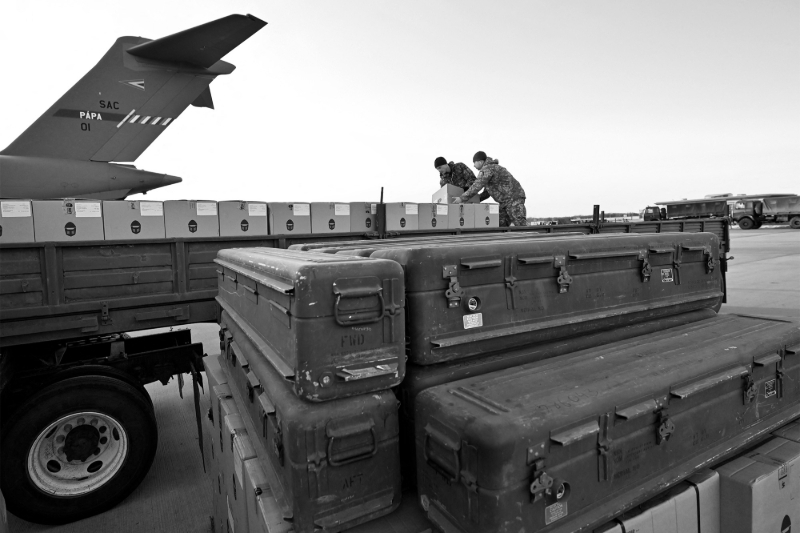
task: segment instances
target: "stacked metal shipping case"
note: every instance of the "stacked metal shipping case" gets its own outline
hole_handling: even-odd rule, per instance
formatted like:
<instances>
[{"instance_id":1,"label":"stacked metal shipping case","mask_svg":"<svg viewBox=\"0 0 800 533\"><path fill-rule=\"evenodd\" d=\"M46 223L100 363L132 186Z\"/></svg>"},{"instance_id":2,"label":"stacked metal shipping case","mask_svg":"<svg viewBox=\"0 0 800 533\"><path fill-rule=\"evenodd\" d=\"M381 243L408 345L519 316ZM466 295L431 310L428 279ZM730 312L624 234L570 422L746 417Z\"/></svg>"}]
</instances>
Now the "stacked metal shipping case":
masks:
<instances>
[{"instance_id":1,"label":"stacked metal shipping case","mask_svg":"<svg viewBox=\"0 0 800 533\"><path fill-rule=\"evenodd\" d=\"M247 495L239 513L230 504L232 492L254 484L239 465L258 458L283 516L298 531L340 531L390 512L400 504L401 484L416 488L427 517L443 531L587 531L619 515L629 520L651 510L626 511L673 484L753 443L800 414L800 332L796 323L755 318L716 316L723 294L718 237L706 233L642 235L517 235L427 237L296 246L297 250L239 249L221 251L217 259L225 371L214 397L223 406L220 394L238 397L245 413L212 409L224 445L233 453L232 491L221 472L216 483L219 528L225 520L238 531L245 520L254 532L273 516L259 506L258 491ZM694 477L675 491L694 489L712 482ZM236 443L237 435L254 443L251 449Z\"/></svg>"},{"instance_id":2,"label":"stacked metal shipping case","mask_svg":"<svg viewBox=\"0 0 800 533\"><path fill-rule=\"evenodd\" d=\"M53 200L3 200L0 204L0 243L92 241L105 240L141 240L163 238L185 238L346 233L354 232L367 233L376 231L377 204L366 202L336 203L272 203L236 200L232 201L179 200L169 201L105 201L85 199L57 199ZM465 206L406 203L386 204L387 229L400 230L497 227L499 223L498 204L471 204Z\"/></svg>"}]
</instances>

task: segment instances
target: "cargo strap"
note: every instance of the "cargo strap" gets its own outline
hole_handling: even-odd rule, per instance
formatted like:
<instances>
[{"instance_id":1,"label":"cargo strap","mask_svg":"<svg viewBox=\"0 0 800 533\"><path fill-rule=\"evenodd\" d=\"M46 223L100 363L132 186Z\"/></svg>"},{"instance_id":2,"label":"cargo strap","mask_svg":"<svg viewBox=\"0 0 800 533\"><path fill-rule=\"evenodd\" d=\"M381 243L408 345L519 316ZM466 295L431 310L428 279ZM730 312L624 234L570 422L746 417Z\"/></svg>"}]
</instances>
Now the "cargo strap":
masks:
<instances>
[{"instance_id":1,"label":"cargo strap","mask_svg":"<svg viewBox=\"0 0 800 533\"><path fill-rule=\"evenodd\" d=\"M203 466L204 472L206 472L204 452L203 434L201 420L201 416L198 383L201 388L203 385L203 380L202 376L195 367L194 361L189 361L192 376L193 394L196 422L198 433L198 442L201 454L201 461ZM211 409L208 414L212 414ZM183 376L180 373L179 376Z\"/></svg>"}]
</instances>

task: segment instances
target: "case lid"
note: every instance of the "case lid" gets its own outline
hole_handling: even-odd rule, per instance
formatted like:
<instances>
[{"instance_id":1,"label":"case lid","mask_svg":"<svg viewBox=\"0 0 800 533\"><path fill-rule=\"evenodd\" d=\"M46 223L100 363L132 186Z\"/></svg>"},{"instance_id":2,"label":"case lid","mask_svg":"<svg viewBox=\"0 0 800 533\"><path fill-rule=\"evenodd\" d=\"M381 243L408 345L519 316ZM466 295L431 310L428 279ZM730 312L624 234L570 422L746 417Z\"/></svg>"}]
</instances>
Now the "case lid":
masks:
<instances>
[{"instance_id":1,"label":"case lid","mask_svg":"<svg viewBox=\"0 0 800 533\"><path fill-rule=\"evenodd\" d=\"M367 258L356 258L319 253L267 248L220 249L215 262L234 273L237 283L248 283L244 279L254 282L250 288L270 299L270 294L278 293L289 297L289 315L300 318L334 316L345 325L358 321L358 316L379 313L387 306L404 307L403 271L399 264L392 261ZM393 290L384 280L396 280ZM225 299L226 293L221 290L220 296Z\"/></svg>"}]
</instances>

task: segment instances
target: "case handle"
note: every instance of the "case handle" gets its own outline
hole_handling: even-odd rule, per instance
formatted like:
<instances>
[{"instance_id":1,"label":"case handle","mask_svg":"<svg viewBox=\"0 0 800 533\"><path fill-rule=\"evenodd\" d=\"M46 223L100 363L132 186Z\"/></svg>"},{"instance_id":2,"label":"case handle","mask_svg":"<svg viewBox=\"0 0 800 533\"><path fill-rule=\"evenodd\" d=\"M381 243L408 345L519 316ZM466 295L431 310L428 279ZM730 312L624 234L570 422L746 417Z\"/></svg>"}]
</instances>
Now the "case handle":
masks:
<instances>
[{"instance_id":1,"label":"case handle","mask_svg":"<svg viewBox=\"0 0 800 533\"><path fill-rule=\"evenodd\" d=\"M369 421L342 428L327 428L326 432L329 438L327 448L328 463L332 466L341 466L369 458L377 454L378 448L378 444L373 421ZM333 447L336 438L341 438L358 435L368 431L371 437L371 443L368 448L362 446L353 450L340 454L339 458L334 458Z\"/></svg>"},{"instance_id":2,"label":"case handle","mask_svg":"<svg viewBox=\"0 0 800 533\"><path fill-rule=\"evenodd\" d=\"M474 270L488 268L492 268L497 267L502 265L502 260L498 258L494 259L490 259L472 260L461 259L461 266L469 270Z\"/></svg>"},{"instance_id":3,"label":"case handle","mask_svg":"<svg viewBox=\"0 0 800 533\"><path fill-rule=\"evenodd\" d=\"M334 314L337 324L344 327L348 326L378 322L384 318L385 314L385 303L383 295L383 289L378 278L366 278L370 281L374 280L374 284L367 284L363 278L356 278L354 279L340 279L333 283L333 291L336 296L336 301L334 307ZM364 315L373 314L376 310L360 310L346 313L350 316L344 317L340 307L341 299L354 298L361 298L369 296L378 296L380 314L376 316L365 317Z\"/></svg>"},{"instance_id":4,"label":"case handle","mask_svg":"<svg viewBox=\"0 0 800 533\"><path fill-rule=\"evenodd\" d=\"M551 434L550 439L556 443L564 446L568 446L583 439L595 434L598 434L600 430L599 424L597 420L593 420L577 427L555 434Z\"/></svg>"},{"instance_id":5,"label":"case handle","mask_svg":"<svg viewBox=\"0 0 800 533\"><path fill-rule=\"evenodd\" d=\"M720 384L737 378L749 374L749 369L745 366L741 366L708 377L691 384L670 390L671 395L678 398L683 399L698 393L709 389Z\"/></svg>"},{"instance_id":6,"label":"case handle","mask_svg":"<svg viewBox=\"0 0 800 533\"><path fill-rule=\"evenodd\" d=\"M643 252L636 250L628 250L624 251L611 251L601 252L579 253L569 253L569 258L579 260L588 259L594 259L611 258L635 256L639 258L643 257Z\"/></svg>"},{"instance_id":7,"label":"case handle","mask_svg":"<svg viewBox=\"0 0 800 533\"><path fill-rule=\"evenodd\" d=\"M460 445L451 443L442 435L428 425L425 428L425 436L423 444L423 455L427 464L437 472L450 480L450 482L458 482L460 477ZM435 456L428 452L429 447L428 444L431 439L443 447L448 449L452 452L454 459L454 470L451 472L446 465L436 460Z\"/></svg>"},{"instance_id":8,"label":"case handle","mask_svg":"<svg viewBox=\"0 0 800 533\"><path fill-rule=\"evenodd\" d=\"M518 257L518 262L525 265L539 264L543 264L548 263L552 264L554 260L554 256L548 256L544 257Z\"/></svg>"}]
</instances>

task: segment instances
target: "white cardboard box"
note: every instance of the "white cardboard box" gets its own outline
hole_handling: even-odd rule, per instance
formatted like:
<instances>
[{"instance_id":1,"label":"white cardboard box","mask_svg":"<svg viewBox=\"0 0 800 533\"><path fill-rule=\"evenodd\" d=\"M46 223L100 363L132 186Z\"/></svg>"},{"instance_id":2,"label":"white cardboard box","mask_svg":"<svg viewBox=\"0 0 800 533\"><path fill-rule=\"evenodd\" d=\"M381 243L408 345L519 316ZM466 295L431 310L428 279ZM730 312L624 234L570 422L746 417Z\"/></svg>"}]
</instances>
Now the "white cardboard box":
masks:
<instances>
[{"instance_id":1,"label":"white cardboard box","mask_svg":"<svg viewBox=\"0 0 800 533\"><path fill-rule=\"evenodd\" d=\"M350 202L350 232L376 232L377 208L377 204L368 202Z\"/></svg>"},{"instance_id":2,"label":"white cardboard box","mask_svg":"<svg viewBox=\"0 0 800 533\"><path fill-rule=\"evenodd\" d=\"M418 204L414 203L401 202L397 203L385 203L386 221L386 231L405 231L418 229Z\"/></svg>"},{"instance_id":3,"label":"white cardboard box","mask_svg":"<svg viewBox=\"0 0 800 533\"><path fill-rule=\"evenodd\" d=\"M291 234L311 234L311 212L309 203L293 203L269 203L269 229L270 235Z\"/></svg>"},{"instance_id":4,"label":"white cardboard box","mask_svg":"<svg viewBox=\"0 0 800 533\"><path fill-rule=\"evenodd\" d=\"M490 227L499 227L499 204L493 203L480 203L475 206L475 228Z\"/></svg>"},{"instance_id":5,"label":"white cardboard box","mask_svg":"<svg viewBox=\"0 0 800 533\"><path fill-rule=\"evenodd\" d=\"M131 240L161 238L165 238L165 221L163 203L156 201L124 200L120 201L103 201L103 214L105 240Z\"/></svg>"},{"instance_id":6,"label":"white cardboard box","mask_svg":"<svg viewBox=\"0 0 800 533\"><path fill-rule=\"evenodd\" d=\"M720 515L719 476L714 470L705 469L698 472L683 482L660 494L609 523L595 530L595 533L720 533L719 517Z\"/></svg>"},{"instance_id":7,"label":"white cardboard box","mask_svg":"<svg viewBox=\"0 0 800 533\"><path fill-rule=\"evenodd\" d=\"M720 530L725 533L780 532L788 531L793 523L796 529L800 523L800 443L777 437L757 448L721 466L716 469L720 476Z\"/></svg>"},{"instance_id":8,"label":"white cardboard box","mask_svg":"<svg viewBox=\"0 0 800 533\"><path fill-rule=\"evenodd\" d=\"M448 225L449 229L469 229L475 227L475 210L477 206L476 204L451 204L449 207L449 214L448 212L449 221Z\"/></svg>"},{"instance_id":9,"label":"white cardboard box","mask_svg":"<svg viewBox=\"0 0 800 533\"><path fill-rule=\"evenodd\" d=\"M32 206L30 200L4 200L0 202L0 243L15 243L34 242L34 223Z\"/></svg>"},{"instance_id":10,"label":"white cardboard box","mask_svg":"<svg viewBox=\"0 0 800 533\"><path fill-rule=\"evenodd\" d=\"M65 199L61 200L32 201L35 241L40 242L56 241L56 242L104 240L104 234L102 212L102 204L100 200Z\"/></svg>"},{"instance_id":11,"label":"white cardboard box","mask_svg":"<svg viewBox=\"0 0 800 533\"><path fill-rule=\"evenodd\" d=\"M164 209L166 238L206 237L214 237L219 236L219 220L217 202L204 200L170 200L164 202Z\"/></svg>"},{"instance_id":12,"label":"white cardboard box","mask_svg":"<svg viewBox=\"0 0 800 533\"><path fill-rule=\"evenodd\" d=\"M233 200L231 201L222 201L218 202L219 216L219 236L265 236L269 234L268 227L268 209L267 202Z\"/></svg>"},{"instance_id":13,"label":"white cardboard box","mask_svg":"<svg viewBox=\"0 0 800 533\"><path fill-rule=\"evenodd\" d=\"M432 203L439 203L452 204L452 198L461 196L464 192L464 189L450 184L446 184L432 195ZM477 194L469 199L467 203L480 203L480 194Z\"/></svg>"},{"instance_id":14,"label":"white cardboard box","mask_svg":"<svg viewBox=\"0 0 800 533\"><path fill-rule=\"evenodd\" d=\"M449 210L457 206L441 203L420 203L418 210L418 229L447 229L449 226L449 221L448 214Z\"/></svg>"},{"instance_id":15,"label":"white cardboard box","mask_svg":"<svg viewBox=\"0 0 800 533\"><path fill-rule=\"evenodd\" d=\"M350 223L351 215L351 208L350 203L341 203L313 202L311 205L311 234L328 233L346 233L351 231Z\"/></svg>"}]
</instances>

